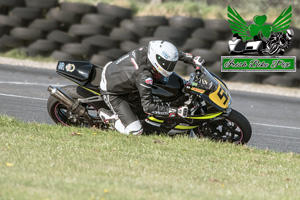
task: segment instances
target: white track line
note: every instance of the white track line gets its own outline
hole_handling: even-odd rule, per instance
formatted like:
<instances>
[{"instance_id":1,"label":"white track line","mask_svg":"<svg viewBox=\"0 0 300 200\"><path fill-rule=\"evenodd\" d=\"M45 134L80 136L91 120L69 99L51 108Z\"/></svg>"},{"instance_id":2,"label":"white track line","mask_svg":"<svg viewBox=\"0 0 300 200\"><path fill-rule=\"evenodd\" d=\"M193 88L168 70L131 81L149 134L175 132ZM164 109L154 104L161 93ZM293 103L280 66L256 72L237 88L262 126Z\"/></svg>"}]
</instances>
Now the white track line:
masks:
<instances>
[{"instance_id":1,"label":"white track line","mask_svg":"<svg viewBox=\"0 0 300 200\"><path fill-rule=\"evenodd\" d=\"M289 129L300 130L300 128L298 127L283 126L279 125L266 124L258 123L251 123L255 125L266 126L270 127L283 128Z\"/></svg>"},{"instance_id":2,"label":"white track line","mask_svg":"<svg viewBox=\"0 0 300 200\"><path fill-rule=\"evenodd\" d=\"M280 138L270 137L268 137L268 141L271 142L280 142L280 146L281 144L282 146L284 141L285 143L284 147L285 145L286 147L290 145L292 143L300 144L300 142L299 141L291 140L284 140ZM260 140L255 140L255 144L252 145L255 145L259 144L259 143L264 145L264 149L265 148L266 142L265 140L259 139ZM292 152L295 150L288 150Z\"/></svg>"},{"instance_id":3,"label":"white track line","mask_svg":"<svg viewBox=\"0 0 300 200\"><path fill-rule=\"evenodd\" d=\"M56 85L52 84L42 83L26 82L18 82L4 81L0 81L0 84L6 84L21 85L25 85L40 86L50 86L48 85L57 86L63 86L65 85L61 85L57 84Z\"/></svg>"},{"instance_id":4,"label":"white track line","mask_svg":"<svg viewBox=\"0 0 300 200\"><path fill-rule=\"evenodd\" d=\"M14 97L18 98L29 99L38 100L47 101L48 99L39 98L33 97L24 96L16 95L8 94L0 93L0 96Z\"/></svg>"},{"instance_id":5,"label":"white track line","mask_svg":"<svg viewBox=\"0 0 300 200\"><path fill-rule=\"evenodd\" d=\"M258 135L267 136L281 138L287 138L291 139L298 140L300 139L299 137L293 137L289 136L277 135L268 134L260 133L254 133L252 134Z\"/></svg>"}]
</instances>

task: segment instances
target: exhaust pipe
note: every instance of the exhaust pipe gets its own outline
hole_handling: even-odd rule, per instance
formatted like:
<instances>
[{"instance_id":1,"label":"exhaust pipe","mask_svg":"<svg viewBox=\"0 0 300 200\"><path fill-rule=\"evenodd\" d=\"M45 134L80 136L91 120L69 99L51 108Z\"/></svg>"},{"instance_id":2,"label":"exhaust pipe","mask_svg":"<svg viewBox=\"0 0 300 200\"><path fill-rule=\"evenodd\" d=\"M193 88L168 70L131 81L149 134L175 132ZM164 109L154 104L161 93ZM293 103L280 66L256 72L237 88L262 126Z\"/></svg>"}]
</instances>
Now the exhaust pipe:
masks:
<instances>
[{"instance_id":1,"label":"exhaust pipe","mask_svg":"<svg viewBox=\"0 0 300 200\"><path fill-rule=\"evenodd\" d=\"M47 90L51 93L49 94L53 96L56 98L65 105L66 105L68 109L69 109L75 114L79 116L83 116L89 123L92 127L94 124L94 122L93 121L86 111L86 110L79 102L68 95L62 90L61 89L57 87L53 87L50 85Z\"/></svg>"}]
</instances>

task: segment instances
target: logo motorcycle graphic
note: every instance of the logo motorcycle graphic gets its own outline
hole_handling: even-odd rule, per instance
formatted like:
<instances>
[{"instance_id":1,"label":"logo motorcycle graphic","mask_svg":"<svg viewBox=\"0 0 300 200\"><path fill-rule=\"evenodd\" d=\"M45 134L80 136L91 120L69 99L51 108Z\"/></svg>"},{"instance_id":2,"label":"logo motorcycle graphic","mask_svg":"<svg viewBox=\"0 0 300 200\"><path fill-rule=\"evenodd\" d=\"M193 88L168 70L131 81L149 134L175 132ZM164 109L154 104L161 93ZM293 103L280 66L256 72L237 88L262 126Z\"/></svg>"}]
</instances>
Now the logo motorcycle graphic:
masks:
<instances>
[{"instance_id":1,"label":"logo motorcycle graphic","mask_svg":"<svg viewBox=\"0 0 300 200\"><path fill-rule=\"evenodd\" d=\"M266 15L257 15L253 17L254 24L247 25L245 21L234 8L228 6L228 18L229 24L233 34L233 38L229 42L229 53L233 55L236 54L246 54L251 52L255 52L260 54L267 53L270 55L278 54L283 55L286 49L288 49L291 43L292 38L294 35L294 31L289 28L291 22L292 12L292 7L290 6L283 11L272 24L265 24L267 17ZM252 39L255 41L247 41Z\"/></svg>"},{"instance_id":2,"label":"logo motorcycle graphic","mask_svg":"<svg viewBox=\"0 0 300 200\"><path fill-rule=\"evenodd\" d=\"M228 41L229 51L230 55L240 55L238 56L222 56L222 61L221 72L255 72L259 71L270 72L268 71L277 72L296 72L296 56L282 56L291 45L291 41L294 35L294 31L290 27L292 12L292 7L290 6L282 11L282 12L272 24L266 24L267 16L265 15L257 15L253 17L253 24L248 25L245 21L234 8L228 6L228 13L227 13L229 25L232 31L233 35L232 39ZM268 55L266 56L260 56L262 55Z\"/></svg>"}]
</instances>

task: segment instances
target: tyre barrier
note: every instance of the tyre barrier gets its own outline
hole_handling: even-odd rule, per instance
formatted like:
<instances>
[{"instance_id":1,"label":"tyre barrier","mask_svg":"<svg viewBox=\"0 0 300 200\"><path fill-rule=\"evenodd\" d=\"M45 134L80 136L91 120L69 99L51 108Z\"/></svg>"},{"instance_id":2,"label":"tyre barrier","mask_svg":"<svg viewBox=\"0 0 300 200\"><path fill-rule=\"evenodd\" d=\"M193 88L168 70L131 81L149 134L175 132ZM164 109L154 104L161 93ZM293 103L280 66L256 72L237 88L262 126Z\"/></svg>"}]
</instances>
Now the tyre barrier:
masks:
<instances>
[{"instance_id":1,"label":"tyre barrier","mask_svg":"<svg viewBox=\"0 0 300 200\"><path fill-rule=\"evenodd\" d=\"M0 0L0 51L3 52L15 49L26 52L28 56L50 56L57 60L87 60L98 65L104 65L111 60L115 60L134 49L146 45L152 40L160 39L169 41L178 47L179 50L192 53L197 56L202 56L206 61L205 65L210 71L224 79L241 82L258 83L277 85L291 87L300 87L300 73L265 73L261 72L253 73L222 73L221 70L220 56L224 56L228 55L228 41L233 36L227 20L214 20L191 17L175 16L168 18L164 16L133 16L133 10L131 9L99 2L96 6L84 3L64 2L60 3L56 0ZM297 66L300 66L300 29L293 28L295 35L292 41L292 45L285 55L297 57ZM179 62L174 70L183 75L188 75L193 72L193 68L182 62Z\"/></svg>"}]
</instances>

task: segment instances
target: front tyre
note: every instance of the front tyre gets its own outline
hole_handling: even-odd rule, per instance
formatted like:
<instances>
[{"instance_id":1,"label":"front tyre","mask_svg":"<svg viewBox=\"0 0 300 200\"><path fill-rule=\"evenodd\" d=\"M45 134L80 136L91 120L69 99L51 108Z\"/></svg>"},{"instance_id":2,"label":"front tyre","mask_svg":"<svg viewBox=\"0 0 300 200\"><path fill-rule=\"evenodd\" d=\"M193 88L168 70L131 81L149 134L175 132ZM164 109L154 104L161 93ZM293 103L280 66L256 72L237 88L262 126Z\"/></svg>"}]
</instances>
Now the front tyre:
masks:
<instances>
[{"instance_id":1,"label":"front tyre","mask_svg":"<svg viewBox=\"0 0 300 200\"><path fill-rule=\"evenodd\" d=\"M269 55L273 55L278 52L280 48L278 44L274 43L276 44L271 44L269 51Z\"/></svg>"},{"instance_id":2,"label":"front tyre","mask_svg":"<svg viewBox=\"0 0 300 200\"><path fill-rule=\"evenodd\" d=\"M196 129L194 130L196 134L196 135L209 138L214 140L227 142L239 144L246 144L250 139L252 134L252 130L251 126L249 122L242 114L235 110L232 110L229 116L226 116L207 122L204 123Z\"/></svg>"}]
</instances>

